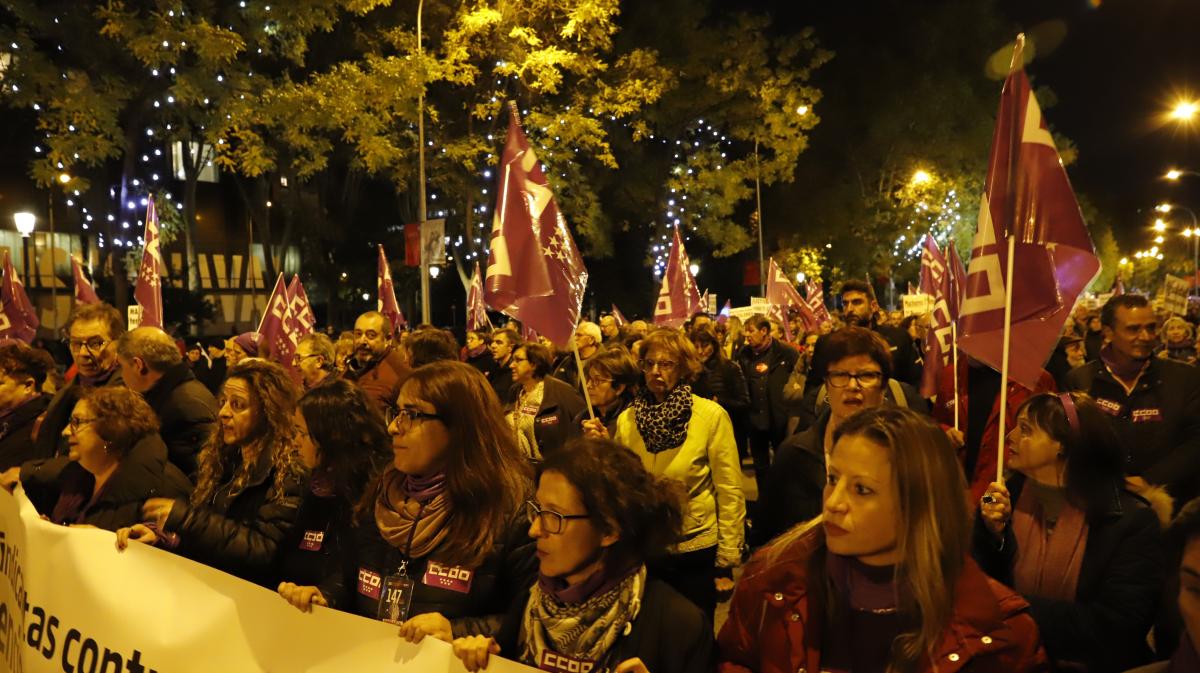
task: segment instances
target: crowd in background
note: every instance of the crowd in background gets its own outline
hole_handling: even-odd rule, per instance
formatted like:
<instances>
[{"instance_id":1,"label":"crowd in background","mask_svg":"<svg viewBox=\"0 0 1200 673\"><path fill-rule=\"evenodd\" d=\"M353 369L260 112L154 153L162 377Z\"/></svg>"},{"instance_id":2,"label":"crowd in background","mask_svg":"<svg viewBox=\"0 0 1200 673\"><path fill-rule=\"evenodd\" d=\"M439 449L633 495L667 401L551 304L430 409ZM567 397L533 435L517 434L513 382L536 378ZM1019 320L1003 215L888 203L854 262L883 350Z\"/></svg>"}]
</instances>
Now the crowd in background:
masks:
<instances>
[{"instance_id":1,"label":"crowd in background","mask_svg":"<svg viewBox=\"0 0 1200 673\"><path fill-rule=\"evenodd\" d=\"M523 337L518 325L456 334L432 326L397 331L384 314L364 312L347 332L304 336L287 362L277 362L256 333L180 342L154 327L126 330L122 315L106 304L79 306L68 323L65 345L0 343L0 484L23 488L40 513L54 523L114 530L117 545L151 544L271 589L301 611L324 606L396 624L401 638L449 641L469 670L483 669L495 653L550 671L1042 671L1199 670L1200 503L1186 504L1200 494L1200 381L1194 323L1160 314L1140 295L1116 295L1097 312L1077 308L1034 390L1012 383L1002 392L999 373L964 354L938 368L935 396L920 394L927 318L882 311L869 284L850 281L839 292L840 313L818 330L757 315L745 319L698 314L678 329L611 317L578 323L571 349ZM726 601L729 614L713 638L717 606ZM996 475L1002 449L1005 479Z\"/></svg>"}]
</instances>

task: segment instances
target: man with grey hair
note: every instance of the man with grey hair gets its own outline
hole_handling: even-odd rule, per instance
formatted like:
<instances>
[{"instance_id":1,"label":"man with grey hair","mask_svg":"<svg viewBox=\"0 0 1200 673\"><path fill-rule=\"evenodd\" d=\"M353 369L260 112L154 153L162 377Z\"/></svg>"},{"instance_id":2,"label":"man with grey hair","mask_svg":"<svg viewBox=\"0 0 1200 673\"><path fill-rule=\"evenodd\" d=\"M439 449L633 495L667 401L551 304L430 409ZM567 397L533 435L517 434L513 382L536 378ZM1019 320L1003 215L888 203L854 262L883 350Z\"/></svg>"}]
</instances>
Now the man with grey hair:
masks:
<instances>
[{"instance_id":1,"label":"man with grey hair","mask_svg":"<svg viewBox=\"0 0 1200 673\"><path fill-rule=\"evenodd\" d=\"M157 327L140 327L121 336L117 343L117 359L125 385L143 396L154 411L160 421L160 435L167 446L171 462L191 478L195 476L198 454L217 426L218 403L212 393L197 380L171 337Z\"/></svg>"},{"instance_id":2,"label":"man with grey hair","mask_svg":"<svg viewBox=\"0 0 1200 673\"><path fill-rule=\"evenodd\" d=\"M580 361L585 362L600 351L603 345L601 329L597 324L589 321L581 321L576 328L574 336L574 343L579 353ZM582 386L579 379L579 367L575 361L574 353L569 351L559 361L552 375L576 388L582 395Z\"/></svg>"},{"instance_id":3,"label":"man with grey hair","mask_svg":"<svg viewBox=\"0 0 1200 673\"><path fill-rule=\"evenodd\" d=\"M293 359L293 363L300 373L305 390L311 389L332 378L337 378L335 366L335 347L329 337L321 333L315 332L302 336L298 342Z\"/></svg>"}]
</instances>

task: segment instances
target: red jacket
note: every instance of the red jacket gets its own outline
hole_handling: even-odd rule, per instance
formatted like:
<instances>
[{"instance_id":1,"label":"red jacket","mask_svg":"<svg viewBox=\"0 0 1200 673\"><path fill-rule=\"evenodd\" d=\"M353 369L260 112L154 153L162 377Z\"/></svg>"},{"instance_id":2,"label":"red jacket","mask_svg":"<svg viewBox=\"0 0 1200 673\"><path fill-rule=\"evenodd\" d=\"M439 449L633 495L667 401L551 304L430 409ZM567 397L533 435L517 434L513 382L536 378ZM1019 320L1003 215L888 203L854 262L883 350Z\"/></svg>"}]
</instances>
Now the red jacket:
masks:
<instances>
[{"instance_id":1,"label":"red jacket","mask_svg":"<svg viewBox=\"0 0 1200 673\"><path fill-rule=\"evenodd\" d=\"M398 395L401 387L412 371L401 348L393 347L369 369L355 375L348 374L347 377L356 382L378 405L379 409L389 421L395 413Z\"/></svg>"},{"instance_id":2,"label":"red jacket","mask_svg":"<svg viewBox=\"0 0 1200 673\"><path fill-rule=\"evenodd\" d=\"M1000 397L996 396L982 437L973 475L967 475L973 503L977 503L986 491L989 484L996 481ZM936 399L931 415L945 428L952 428L954 423L954 381L952 365L947 365L938 375ZM1018 407L1029 397L1042 392L1056 392L1056 385L1050 374L1043 370L1036 389L1032 391L1010 380L1008 386L1005 432L1009 433L1015 427ZM967 433L967 426L969 405L967 379L968 364L965 357L959 357L959 364L959 428L965 437ZM959 446L959 460L965 467L966 461L965 448Z\"/></svg>"},{"instance_id":3,"label":"red jacket","mask_svg":"<svg viewBox=\"0 0 1200 673\"><path fill-rule=\"evenodd\" d=\"M806 626L819 617L811 614L806 585L809 557L814 553L825 553L824 535L819 527L792 543L770 566L765 563L762 551L748 563L731 600L729 616L718 636L719 673L817 673L821 668L820 638L806 639ZM954 590L954 614L937 646L919 671L942 673L1032 673L1050 670L1027 601L993 579L989 579L969 557Z\"/></svg>"}]
</instances>

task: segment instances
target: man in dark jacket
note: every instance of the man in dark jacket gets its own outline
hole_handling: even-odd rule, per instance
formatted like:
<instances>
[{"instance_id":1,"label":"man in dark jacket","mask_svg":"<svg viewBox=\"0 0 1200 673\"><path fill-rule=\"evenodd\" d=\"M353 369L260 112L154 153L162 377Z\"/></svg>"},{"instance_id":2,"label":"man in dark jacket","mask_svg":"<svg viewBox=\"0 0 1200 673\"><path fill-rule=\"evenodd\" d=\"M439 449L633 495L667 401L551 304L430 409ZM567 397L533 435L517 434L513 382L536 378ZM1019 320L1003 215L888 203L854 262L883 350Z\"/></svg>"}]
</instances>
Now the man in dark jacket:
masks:
<instances>
[{"instance_id":1,"label":"man in dark jacket","mask_svg":"<svg viewBox=\"0 0 1200 673\"><path fill-rule=\"evenodd\" d=\"M512 401L510 397L513 381L511 365L513 352L520 345L521 340L516 331L510 328L502 328L492 332L489 347L496 366L489 380L502 405L507 404Z\"/></svg>"},{"instance_id":2,"label":"man in dark jacket","mask_svg":"<svg viewBox=\"0 0 1200 673\"><path fill-rule=\"evenodd\" d=\"M1104 410L1109 413L1128 453L1126 470L1130 482L1142 487L1145 483L1165 486L1179 507L1196 496L1200 490L1200 372L1190 365L1153 357L1157 341L1157 321L1148 300L1142 295L1126 294L1112 297L1102 309L1101 318L1106 344L1097 359L1071 371L1066 377L1070 389L1089 393Z\"/></svg>"},{"instance_id":3,"label":"man in dark jacket","mask_svg":"<svg viewBox=\"0 0 1200 673\"><path fill-rule=\"evenodd\" d=\"M897 327L885 324L879 319L881 310L871 285L863 281L849 280L842 284L841 295L843 306L842 318L845 324L863 327L876 331L888 344L891 352L893 364L893 378L919 388L922 371L919 352L914 346L912 337L905 331ZM815 371L824 364L821 351L821 339L817 344L813 367ZM815 372L818 381L824 379L824 369Z\"/></svg>"},{"instance_id":4,"label":"man in dark jacket","mask_svg":"<svg viewBox=\"0 0 1200 673\"><path fill-rule=\"evenodd\" d=\"M351 368L347 370L346 377L355 382L374 400L389 421L394 416L400 387L407 378L411 370L403 351L397 347L393 325L388 317L377 311L370 311L360 315L354 324L354 355Z\"/></svg>"},{"instance_id":5,"label":"man in dark jacket","mask_svg":"<svg viewBox=\"0 0 1200 673\"><path fill-rule=\"evenodd\" d=\"M160 435L167 446L170 460L184 473L192 477L196 471L198 454L216 428L218 404L211 392L197 380L188 364L184 362L175 343L165 332L155 327L140 327L120 337L117 346L117 357L126 386L142 395L158 417L161 426Z\"/></svg>"},{"instance_id":6,"label":"man in dark jacket","mask_svg":"<svg viewBox=\"0 0 1200 673\"><path fill-rule=\"evenodd\" d=\"M11 341L0 346L0 472L35 458L32 435L36 425L36 420L47 408L50 397L40 392L47 374L55 365L49 354L44 350L31 348L18 341Z\"/></svg>"},{"instance_id":7,"label":"man in dark jacket","mask_svg":"<svg viewBox=\"0 0 1200 673\"><path fill-rule=\"evenodd\" d=\"M786 437L788 414L784 393L784 388L799 356L797 350L770 336L771 323L762 315L753 315L744 323L744 334L747 343L738 354L739 363L746 380L750 401L748 416L748 441L754 465L760 500L764 498L771 461L771 449L780 445Z\"/></svg>"}]
</instances>

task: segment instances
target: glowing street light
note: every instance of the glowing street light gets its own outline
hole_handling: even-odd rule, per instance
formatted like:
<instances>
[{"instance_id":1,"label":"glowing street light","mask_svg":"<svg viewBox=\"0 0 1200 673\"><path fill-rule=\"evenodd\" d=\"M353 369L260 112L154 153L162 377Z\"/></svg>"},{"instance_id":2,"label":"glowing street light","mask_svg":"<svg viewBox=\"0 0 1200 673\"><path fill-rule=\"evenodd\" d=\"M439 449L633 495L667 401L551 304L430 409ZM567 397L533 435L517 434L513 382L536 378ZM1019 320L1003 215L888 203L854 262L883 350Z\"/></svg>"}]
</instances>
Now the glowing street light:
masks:
<instances>
[{"instance_id":1,"label":"glowing street light","mask_svg":"<svg viewBox=\"0 0 1200 673\"><path fill-rule=\"evenodd\" d=\"M1129 259L1126 257L1122 257L1119 261L1119 265L1121 266L1125 266L1129 265Z\"/></svg>"},{"instance_id":2,"label":"glowing street light","mask_svg":"<svg viewBox=\"0 0 1200 673\"><path fill-rule=\"evenodd\" d=\"M1163 213L1169 213L1172 209L1172 205L1167 203L1161 203L1155 206L1155 211Z\"/></svg>"},{"instance_id":3,"label":"glowing street light","mask_svg":"<svg viewBox=\"0 0 1200 673\"><path fill-rule=\"evenodd\" d=\"M70 182L72 178L69 174L64 172L58 175L58 181L64 185Z\"/></svg>"},{"instance_id":4,"label":"glowing street light","mask_svg":"<svg viewBox=\"0 0 1200 673\"><path fill-rule=\"evenodd\" d=\"M1163 244L1165 240L1163 236L1160 235L1155 238L1154 241L1157 244Z\"/></svg>"},{"instance_id":5,"label":"glowing street light","mask_svg":"<svg viewBox=\"0 0 1200 673\"><path fill-rule=\"evenodd\" d=\"M1164 177L1169 180L1175 181L1179 179L1182 175L1182 171L1175 169L1171 169L1167 171Z\"/></svg>"},{"instance_id":6,"label":"glowing street light","mask_svg":"<svg viewBox=\"0 0 1200 673\"><path fill-rule=\"evenodd\" d=\"M797 107L796 112L798 115L802 116L806 115L809 111L809 105L801 105Z\"/></svg>"},{"instance_id":7,"label":"glowing street light","mask_svg":"<svg viewBox=\"0 0 1200 673\"><path fill-rule=\"evenodd\" d=\"M1170 113L1170 118L1181 121L1191 121L1200 110L1200 106L1194 101L1179 101L1172 109Z\"/></svg>"},{"instance_id":8,"label":"glowing street light","mask_svg":"<svg viewBox=\"0 0 1200 673\"><path fill-rule=\"evenodd\" d=\"M36 221L36 217L33 213L27 212L18 212L13 215L15 224L17 229L24 238L28 238L32 233L34 229Z\"/></svg>"},{"instance_id":9,"label":"glowing street light","mask_svg":"<svg viewBox=\"0 0 1200 673\"><path fill-rule=\"evenodd\" d=\"M696 263L691 263L689 266L689 271L693 277L699 274L700 266Z\"/></svg>"},{"instance_id":10,"label":"glowing street light","mask_svg":"<svg viewBox=\"0 0 1200 673\"><path fill-rule=\"evenodd\" d=\"M1153 230L1160 233L1166 231L1166 223L1161 218L1157 218L1153 226Z\"/></svg>"},{"instance_id":11,"label":"glowing street light","mask_svg":"<svg viewBox=\"0 0 1200 673\"><path fill-rule=\"evenodd\" d=\"M797 284L798 283L804 283L806 277L804 273L802 272L797 272L796 277Z\"/></svg>"},{"instance_id":12,"label":"glowing street light","mask_svg":"<svg viewBox=\"0 0 1200 673\"><path fill-rule=\"evenodd\" d=\"M933 178L926 170L918 170L914 172L910 182L914 185L921 185L930 183Z\"/></svg>"}]
</instances>

